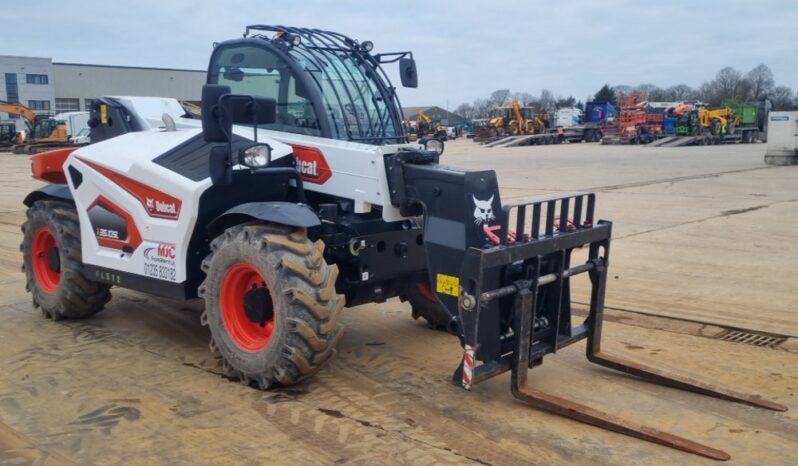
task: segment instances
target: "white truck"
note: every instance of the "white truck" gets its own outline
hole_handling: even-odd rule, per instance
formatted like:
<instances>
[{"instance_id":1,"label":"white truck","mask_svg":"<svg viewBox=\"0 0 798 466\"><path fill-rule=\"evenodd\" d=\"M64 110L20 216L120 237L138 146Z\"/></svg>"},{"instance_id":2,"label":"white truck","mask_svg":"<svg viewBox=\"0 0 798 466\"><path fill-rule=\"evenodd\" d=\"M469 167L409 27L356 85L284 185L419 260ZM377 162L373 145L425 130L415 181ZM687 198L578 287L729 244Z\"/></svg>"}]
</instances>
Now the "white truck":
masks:
<instances>
[{"instance_id":1,"label":"white truck","mask_svg":"<svg viewBox=\"0 0 798 466\"><path fill-rule=\"evenodd\" d=\"M567 128L575 126L581 123L583 114L582 110L575 107L563 108L557 110L555 114L555 126L558 127Z\"/></svg>"},{"instance_id":2,"label":"white truck","mask_svg":"<svg viewBox=\"0 0 798 466\"><path fill-rule=\"evenodd\" d=\"M82 112L67 112L58 114L54 117L56 121L65 121L67 133L70 137L76 136L83 128L88 128L89 112L84 111Z\"/></svg>"}]
</instances>

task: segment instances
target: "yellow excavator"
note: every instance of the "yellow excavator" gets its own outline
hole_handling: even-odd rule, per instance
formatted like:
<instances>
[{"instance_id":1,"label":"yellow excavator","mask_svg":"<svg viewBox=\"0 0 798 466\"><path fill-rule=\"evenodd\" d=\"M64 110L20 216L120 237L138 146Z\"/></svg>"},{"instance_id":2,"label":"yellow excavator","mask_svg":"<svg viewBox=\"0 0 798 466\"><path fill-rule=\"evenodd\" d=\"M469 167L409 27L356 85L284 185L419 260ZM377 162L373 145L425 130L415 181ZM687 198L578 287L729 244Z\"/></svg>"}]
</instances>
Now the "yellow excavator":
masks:
<instances>
[{"instance_id":1,"label":"yellow excavator","mask_svg":"<svg viewBox=\"0 0 798 466\"><path fill-rule=\"evenodd\" d=\"M69 144L68 134L65 122L59 122L52 118L37 116L34 111L23 105L18 103L10 103L0 101L0 112L16 114L21 115L24 119L28 128L27 134L24 138L17 136L17 144L12 147L13 153L35 153L42 149L57 146Z\"/></svg>"},{"instance_id":2,"label":"yellow excavator","mask_svg":"<svg viewBox=\"0 0 798 466\"><path fill-rule=\"evenodd\" d=\"M517 99L513 99L510 105L506 106L497 106L494 110L491 118L488 122L496 129L499 136L538 134L547 131L548 127L547 117L536 113L534 108L530 106L522 106Z\"/></svg>"},{"instance_id":3,"label":"yellow excavator","mask_svg":"<svg viewBox=\"0 0 798 466\"><path fill-rule=\"evenodd\" d=\"M420 139L425 136L431 136L442 141L446 141L447 137L446 127L435 124L432 118L423 111L419 111L417 116L416 125L417 137Z\"/></svg>"}]
</instances>

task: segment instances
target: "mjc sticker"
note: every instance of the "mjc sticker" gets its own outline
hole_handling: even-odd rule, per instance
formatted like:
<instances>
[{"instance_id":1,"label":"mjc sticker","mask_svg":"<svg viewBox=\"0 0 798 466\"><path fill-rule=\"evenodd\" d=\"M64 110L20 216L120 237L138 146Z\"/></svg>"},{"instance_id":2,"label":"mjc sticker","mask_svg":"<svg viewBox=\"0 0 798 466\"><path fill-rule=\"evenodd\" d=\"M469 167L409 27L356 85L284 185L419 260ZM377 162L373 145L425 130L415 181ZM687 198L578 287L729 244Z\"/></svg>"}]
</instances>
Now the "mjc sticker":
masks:
<instances>
[{"instance_id":1,"label":"mjc sticker","mask_svg":"<svg viewBox=\"0 0 798 466\"><path fill-rule=\"evenodd\" d=\"M436 292L453 296L459 296L459 277L438 273L436 280Z\"/></svg>"}]
</instances>

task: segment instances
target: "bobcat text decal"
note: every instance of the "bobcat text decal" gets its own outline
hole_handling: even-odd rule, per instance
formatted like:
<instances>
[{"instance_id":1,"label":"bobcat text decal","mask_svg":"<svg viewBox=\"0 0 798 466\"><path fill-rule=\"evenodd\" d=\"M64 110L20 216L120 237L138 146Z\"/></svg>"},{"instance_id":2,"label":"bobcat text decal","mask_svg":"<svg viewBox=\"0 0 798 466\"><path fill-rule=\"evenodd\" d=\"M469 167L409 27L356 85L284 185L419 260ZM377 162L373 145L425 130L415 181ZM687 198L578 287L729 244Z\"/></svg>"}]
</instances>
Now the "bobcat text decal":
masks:
<instances>
[{"instance_id":1,"label":"bobcat text decal","mask_svg":"<svg viewBox=\"0 0 798 466\"><path fill-rule=\"evenodd\" d=\"M181 206L181 201L174 197L103 166L82 158L77 158L81 161L105 176L117 184L137 199L145 209L150 217L162 218L173 220L178 220Z\"/></svg>"},{"instance_id":2,"label":"bobcat text decal","mask_svg":"<svg viewBox=\"0 0 798 466\"><path fill-rule=\"evenodd\" d=\"M290 145L293 147L293 154L296 161L296 167L304 181L317 184L323 184L333 176L333 174L325 158L320 150L316 148L293 144Z\"/></svg>"}]
</instances>

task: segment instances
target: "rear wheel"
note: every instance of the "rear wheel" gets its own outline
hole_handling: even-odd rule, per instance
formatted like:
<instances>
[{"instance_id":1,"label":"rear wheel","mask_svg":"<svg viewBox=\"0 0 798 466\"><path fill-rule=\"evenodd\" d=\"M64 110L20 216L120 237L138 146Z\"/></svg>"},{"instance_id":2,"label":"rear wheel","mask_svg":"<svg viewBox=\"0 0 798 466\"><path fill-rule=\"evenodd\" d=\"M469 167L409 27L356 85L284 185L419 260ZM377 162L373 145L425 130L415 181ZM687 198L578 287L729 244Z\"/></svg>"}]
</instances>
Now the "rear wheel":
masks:
<instances>
[{"instance_id":1,"label":"rear wheel","mask_svg":"<svg viewBox=\"0 0 798 466\"><path fill-rule=\"evenodd\" d=\"M343 332L343 326L339 321L345 298L335 293L335 283L338 272L337 267L328 265L323 258L323 245L322 241L312 242L307 238L305 230L264 224L245 224L229 228L211 243L212 252L201 264L208 277L198 291L205 300L206 307L201 323L209 327L211 334L211 349L220 353L226 372L238 376L242 383L249 384L254 382L263 390L274 384L291 385L313 374L335 354L335 347Z\"/></svg>"},{"instance_id":2,"label":"rear wheel","mask_svg":"<svg viewBox=\"0 0 798 466\"><path fill-rule=\"evenodd\" d=\"M77 212L72 204L62 201L48 199L37 201L27 212L27 220L22 227L24 237L20 248L23 254L23 270L26 276L26 289L32 293L34 307L40 307L45 317L55 320L86 317L101 311L110 298L110 286L86 279L83 274L79 222Z\"/></svg>"},{"instance_id":3,"label":"rear wheel","mask_svg":"<svg viewBox=\"0 0 798 466\"><path fill-rule=\"evenodd\" d=\"M412 317L415 319L424 318L430 327L437 330L442 330L449 331L450 317L448 313L436 299L428 283L420 283L415 286L411 287L401 294L400 298L402 302L407 302L411 305L412 311Z\"/></svg>"}]
</instances>

